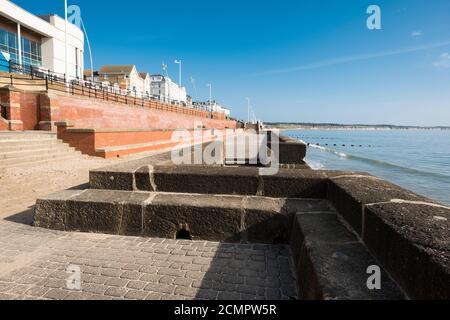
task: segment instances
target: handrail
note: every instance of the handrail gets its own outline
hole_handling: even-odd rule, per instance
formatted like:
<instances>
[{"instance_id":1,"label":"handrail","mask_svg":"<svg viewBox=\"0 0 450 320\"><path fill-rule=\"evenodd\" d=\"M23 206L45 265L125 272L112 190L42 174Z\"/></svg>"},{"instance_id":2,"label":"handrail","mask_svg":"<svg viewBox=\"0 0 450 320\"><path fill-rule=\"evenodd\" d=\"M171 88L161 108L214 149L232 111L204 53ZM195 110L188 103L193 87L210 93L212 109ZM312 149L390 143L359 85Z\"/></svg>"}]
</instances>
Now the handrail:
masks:
<instances>
[{"instance_id":1,"label":"handrail","mask_svg":"<svg viewBox=\"0 0 450 320\"><path fill-rule=\"evenodd\" d=\"M11 87L15 85L35 87L39 85L32 83L19 83L13 80L31 80L17 77L13 74L21 74L30 76L32 80L43 80L40 85L44 86L47 93L49 89L66 93L100 99L107 101L113 101L128 104L159 109L169 111L175 111L181 113L214 119L227 119L223 113L207 111L206 108L197 107L189 108L183 105L177 104L172 101L168 103L146 93L139 93L136 91L124 90L110 86L105 86L104 83L98 82L86 81L79 78L73 78L67 79L65 74L58 73L29 65L22 65L9 61L0 58L0 67L8 68L9 72L8 77L4 76L0 74L0 79L8 78L10 83ZM159 102L164 106L152 105L152 102ZM5 61L8 65L1 65Z\"/></svg>"}]
</instances>

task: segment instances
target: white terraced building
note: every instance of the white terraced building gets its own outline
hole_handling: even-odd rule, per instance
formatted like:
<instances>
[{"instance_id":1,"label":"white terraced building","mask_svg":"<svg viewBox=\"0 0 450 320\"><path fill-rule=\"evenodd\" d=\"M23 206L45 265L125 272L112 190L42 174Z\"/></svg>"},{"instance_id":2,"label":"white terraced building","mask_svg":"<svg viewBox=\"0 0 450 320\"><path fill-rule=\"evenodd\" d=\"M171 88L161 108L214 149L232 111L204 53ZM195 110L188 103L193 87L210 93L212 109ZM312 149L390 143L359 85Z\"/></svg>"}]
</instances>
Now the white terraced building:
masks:
<instances>
[{"instance_id":1,"label":"white terraced building","mask_svg":"<svg viewBox=\"0 0 450 320\"><path fill-rule=\"evenodd\" d=\"M37 16L27 11L8 0L0 0L0 59L10 59L12 62L26 66L32 66L39 67L56 73L65 74L65 20L57 15ZM78 27L68 22L68 76L74 78L82 78L84 69L84 34ZM3 71L7 71L2 63ZM65 3L61 2L63 8Z\"/></svg>"},{"instance_id":2,"label":"white terraced building","mask_svg":"<svg viewBox=\"0 0 450 320\"><path fill-rule=\"evenodd\" d=\"M169 78L158 74L150 75L151 95L163 101L174 101L182 104L187 105L187 93L185 87L181 87Z\"/></svg>"}]
</instances>

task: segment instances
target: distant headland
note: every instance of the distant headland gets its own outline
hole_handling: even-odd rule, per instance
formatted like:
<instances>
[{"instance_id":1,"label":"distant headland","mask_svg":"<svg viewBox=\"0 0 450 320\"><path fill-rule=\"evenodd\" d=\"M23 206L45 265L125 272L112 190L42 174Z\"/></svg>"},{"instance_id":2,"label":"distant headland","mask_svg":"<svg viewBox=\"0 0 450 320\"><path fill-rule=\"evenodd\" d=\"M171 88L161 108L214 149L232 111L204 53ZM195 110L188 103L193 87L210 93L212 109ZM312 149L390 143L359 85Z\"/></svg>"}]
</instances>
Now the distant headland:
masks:
<instances>
[{"instance_id":1,"label":"distant headland","mask_svg":"<svg viewBox=\"0 0 450 320\"><path fill-rule=\"evenodd\" d=\"M309 130L313 129L317 130L321 129L322 130L450 130L450 126L407 126L384 124L375 125L355 124L322 123L315 123L275 122L264 123L265 125L271 128L283 129L284 130L305 129Z\"/></svg>"}]
</instances>

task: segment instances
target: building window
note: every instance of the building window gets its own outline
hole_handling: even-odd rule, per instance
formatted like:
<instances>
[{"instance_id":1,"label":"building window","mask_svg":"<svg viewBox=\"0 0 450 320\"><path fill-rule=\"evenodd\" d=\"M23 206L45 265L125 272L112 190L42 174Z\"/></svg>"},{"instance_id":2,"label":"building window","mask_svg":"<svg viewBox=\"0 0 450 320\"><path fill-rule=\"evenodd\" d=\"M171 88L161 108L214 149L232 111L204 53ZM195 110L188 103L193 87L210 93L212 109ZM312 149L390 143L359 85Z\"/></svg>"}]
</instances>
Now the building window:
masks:
<instances>
[{"instance_id":1,"label":"building window","mask_svg":"<svg viewBox=\"0 0 450 320\"><path fill-rule=\"evenodd\" d=\"M42 64L41 45L34 41L28 39L22 36L22 62L24 65L41 66ZM11 61L15 63L19 63L18 51L18 47L17 34L0 29L0 50L10 54Z\"/></svg>"}]
</instances>

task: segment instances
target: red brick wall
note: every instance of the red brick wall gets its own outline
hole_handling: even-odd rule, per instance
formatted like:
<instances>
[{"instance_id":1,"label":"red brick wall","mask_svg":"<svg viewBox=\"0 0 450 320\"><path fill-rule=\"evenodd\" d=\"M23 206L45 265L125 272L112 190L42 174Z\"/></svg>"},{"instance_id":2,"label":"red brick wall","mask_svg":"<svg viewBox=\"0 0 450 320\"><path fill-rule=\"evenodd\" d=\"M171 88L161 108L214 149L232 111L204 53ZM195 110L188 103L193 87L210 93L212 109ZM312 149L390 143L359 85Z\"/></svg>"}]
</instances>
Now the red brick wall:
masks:
<instances>
[{"instance_id":1,"label":"red brick wall","mask_svg":"<svg viewBox=\"0 0 450 320\"><path fill-rule=\"evenodd\" d=\"M40 119L39 110L39 94L33 93L22 93L20 96L20 118L23 123L23 130L33 130L38 129L39 119Z\"/></svg>"},{"instance_id":2,"label":"red brick wall","mask_svg":"<svg viewBox=\"0 0 450 320\"><path fill-rule=\"evenodd\" d=\"M116 146L129 145L146 143L155 142L166 140L171 140L174 131L157 131L135 132L130 132L97 132L95 135L95 148L109 147Z\"/></svg>"},{"instance_id":3,"label":"red brick wall","mask_svg":"<svg viewBox=\"0 0 450 320\"><path fill-rule=\"evenodd\" d=\"M230 128L236 128L236 122L227 120L214 120L204 117L207 113L194 110L188 112L192 114L183 114L170 111L177 111L176 107L165 106L166 110L159 110L161 104L143 107L134 105L128 105L114 102L76 96L69 96L51 93L48 100L44 97L41 97L41 121L51 121L55 122L69 120L75 123L75 127L80 128L96 128L147 129L194 129L195 123L201 121L203 126L207 128L215 128L219 129Z\"/></svg>"},{"instance_id":4,"label":"red brick wall","mask_svg":"<svg viewBox=\"0 0 450 320\"><path fill-rule=\"evenodd\" d=\"M5 119L1 118L0 119L0 131L2 131L9 130L9 126L7 121Z\"/></svg>"}]
</instances>

